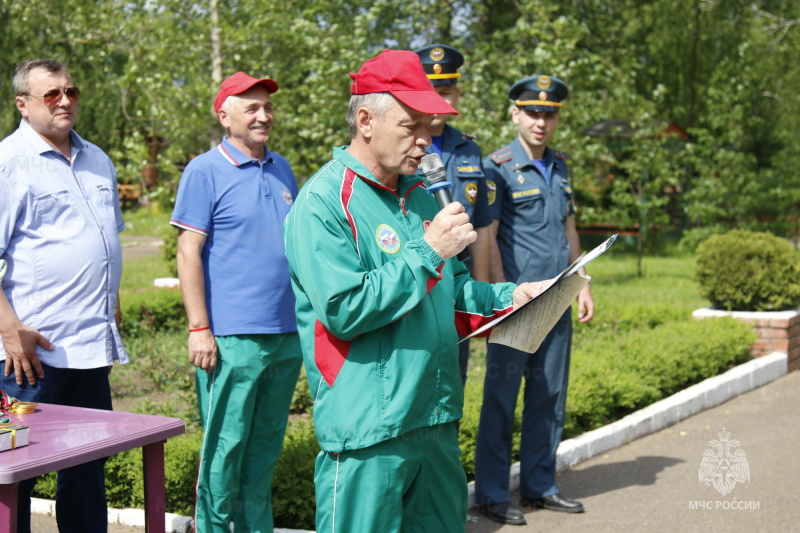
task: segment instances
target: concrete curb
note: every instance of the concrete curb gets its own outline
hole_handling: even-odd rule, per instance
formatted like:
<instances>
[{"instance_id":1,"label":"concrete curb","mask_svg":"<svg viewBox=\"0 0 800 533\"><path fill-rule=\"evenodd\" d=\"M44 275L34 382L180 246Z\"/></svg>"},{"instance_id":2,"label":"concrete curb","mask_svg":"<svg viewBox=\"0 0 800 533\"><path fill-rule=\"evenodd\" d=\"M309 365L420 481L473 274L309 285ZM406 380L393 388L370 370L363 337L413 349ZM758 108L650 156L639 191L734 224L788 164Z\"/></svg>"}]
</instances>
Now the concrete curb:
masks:
<instances>
[{"instance_id":1,"label":"concrete curb","mask_svg":"<svg viewBox=\"0 0 800 533\"><path fill-rule=\"evenodd\" d=\"M595 456L672 425L693 415L778 379L788 373L788 357L786 353L775 352L770 355L751 360L724 373L690 387L606 426L562 442L557 453L557 471L564 471ZM116 523L135 527L144 527L144 511L140 509L108 509L109 523ZM165 521L166 531L172 533L191 533L193 524L192 518L167 513ZM32 503L32 513L54 516L56 507L53 501L33 498ZM510 471L510 488L515 491L519 485L519 463L514 463ZM474 508L474 482L469 482L469 508ZM275 529L275 533L312 533L304 530Z\"/></svg>"}]
</instances>

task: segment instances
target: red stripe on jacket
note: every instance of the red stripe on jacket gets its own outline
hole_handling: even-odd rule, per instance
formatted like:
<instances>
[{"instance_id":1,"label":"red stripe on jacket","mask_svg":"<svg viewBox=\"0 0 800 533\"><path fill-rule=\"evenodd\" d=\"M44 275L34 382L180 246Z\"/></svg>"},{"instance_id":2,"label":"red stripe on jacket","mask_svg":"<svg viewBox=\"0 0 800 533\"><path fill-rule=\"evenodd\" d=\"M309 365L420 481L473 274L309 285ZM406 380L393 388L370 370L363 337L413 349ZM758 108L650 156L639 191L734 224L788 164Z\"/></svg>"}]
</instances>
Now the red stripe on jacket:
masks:
<instances>
[{"instance_id":1,"label":"red stripe on jacket","mask_svg":"<svg viewBox=\"0 0 800 533\"><path fill-rule=\"evenodd\" d=\"M486 316L456 310L455 323L459 336L463 337L468 335L485 324L511 312L514 307L510 306L504 309L494 311L494 315ZM493 329L488 329L476 337L488 337Z\"/></svg>"},{"instance_id":2,"label":"red stripe on jacket","mask_svg":"<svg viewBox=\"0 0 800 533\"><path fill-rule=\"evenodd\" d=\"M347 341L337 338L329 332L318 319L315 323L314 359L317 367L325 381L332 387L345 361L350 349L351 341Z\"/></svg>"},{"instance_id":3,"label":"red stripe on jacket","mask_svg":"<svg viewBox=\"0 0 800 533\"><path fill-rule=\"evenodd\" d=\"M351 229L356 245L358 247L358 231L353 217L349 210L349 203L353 195L354 190L353 185L356 178L357 174L350 169L346 168L341 190L341 197L342 207Z\"/></svg>"}]
</instances>

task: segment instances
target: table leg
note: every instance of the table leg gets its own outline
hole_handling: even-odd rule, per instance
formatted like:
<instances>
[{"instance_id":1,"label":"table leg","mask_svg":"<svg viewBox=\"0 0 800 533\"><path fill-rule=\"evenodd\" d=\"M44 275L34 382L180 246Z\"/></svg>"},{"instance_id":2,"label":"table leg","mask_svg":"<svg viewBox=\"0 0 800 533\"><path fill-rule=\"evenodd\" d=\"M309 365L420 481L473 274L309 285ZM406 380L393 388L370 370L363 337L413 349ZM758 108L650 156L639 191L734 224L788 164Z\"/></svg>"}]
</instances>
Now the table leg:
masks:
<instances>
[{"instance_id":1,"label":"table leg","mask_svg":"<svg viewBox=\"0 0 800 533\"><path fill-rule=\"evenodd\" d=\"M0 531L17 531L17 507L18 483L0 485Z\"/></svg>"},{"instance_id":2,"label":"table leg","mask_svg":"<svg viewBox=\"0 0 800 533\"><path fill-rule=\"evenodd\" d=\"M148 444L143 447L145 504L145 533L165 533L165 492L164 469L164 441Z\"/></svg>"}]
</instances>

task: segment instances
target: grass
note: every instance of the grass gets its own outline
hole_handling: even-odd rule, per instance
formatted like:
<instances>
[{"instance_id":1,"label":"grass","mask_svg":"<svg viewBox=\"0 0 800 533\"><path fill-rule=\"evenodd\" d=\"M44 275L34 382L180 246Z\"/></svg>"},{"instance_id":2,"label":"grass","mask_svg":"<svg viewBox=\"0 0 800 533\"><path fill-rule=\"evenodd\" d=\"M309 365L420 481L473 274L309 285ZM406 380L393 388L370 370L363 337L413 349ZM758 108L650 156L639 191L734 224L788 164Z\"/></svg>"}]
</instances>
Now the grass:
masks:
<instances>
[{"instance_id":1,"label":"grass","mask_svg":"<svg viewBox=\"0 0 800 533\"><path fill-rule=\"evenodd\" d=\"M115 367L110 377L115 410L137 412L182 418L187 423L187 427L199 427L194 386L194 371L187 359L186 335L185 331L171 331L148 336L142 336L122 339L131 361L130 364ZM120 292L120 301L125 301L126 295L152 290L154 278L170 276L162 258L159 254L124 260Z\"/></svg>"},{"instance_id":2,"label":"grass","mask_svg":"<svg viewBox=\"0 0 800 533\"><path fill-rule=\"evenodd\" d=\"M125 233L129 235L160 237L168 226L171 212L162 208L159 204L154 203L146 207L139 207L123 211L123 217L126 227Z\"/></svg>"},{"instance_id":3,"label":"grass","mask_svg":"<svg viewBox=\"0 0 800 533\"><path fill-rule=\"evenodd\" d=\"M136 292L141 292L153 288L153 280L157 278L170 277L170 273L163 260L160 254L132 259L128 259L123 262L123 271L120 288L121 299L123 299L127 293Z\"/></svg>"}]
</instances>

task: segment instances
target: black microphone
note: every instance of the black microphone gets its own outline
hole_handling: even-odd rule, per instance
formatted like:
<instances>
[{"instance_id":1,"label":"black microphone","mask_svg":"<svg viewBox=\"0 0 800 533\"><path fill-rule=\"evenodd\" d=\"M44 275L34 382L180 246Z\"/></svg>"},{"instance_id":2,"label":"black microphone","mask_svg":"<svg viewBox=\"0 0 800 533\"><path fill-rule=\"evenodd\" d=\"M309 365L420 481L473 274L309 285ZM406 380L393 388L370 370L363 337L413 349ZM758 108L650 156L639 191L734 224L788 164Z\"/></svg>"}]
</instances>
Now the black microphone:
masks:
<instances>
[{"instance_id":1,"label":"black microphone","mask_svg":"<svg viewBox=\"0 0 800 533\"><path fill-rule=\"evenodd\" d=\"M442 161L439 155L434 152L423 157L421 161L421 168L424 175L429 184L427 192L434 195L440 208L443 208L453 202L450 190L454 185L447 181L446 171ZM472 257L468 247L467 247L457 254L457 258L462 261L466 261Z\"/></svg>"}]
</instances>

